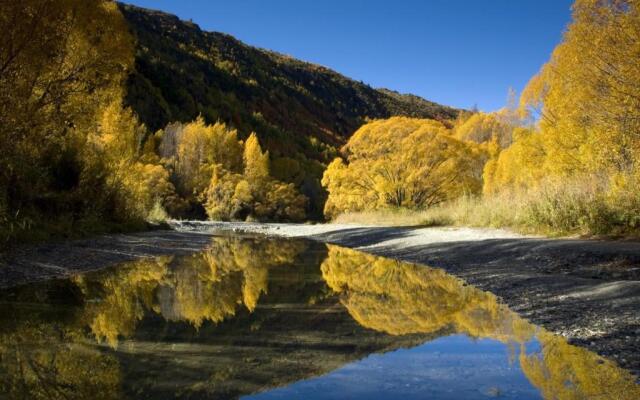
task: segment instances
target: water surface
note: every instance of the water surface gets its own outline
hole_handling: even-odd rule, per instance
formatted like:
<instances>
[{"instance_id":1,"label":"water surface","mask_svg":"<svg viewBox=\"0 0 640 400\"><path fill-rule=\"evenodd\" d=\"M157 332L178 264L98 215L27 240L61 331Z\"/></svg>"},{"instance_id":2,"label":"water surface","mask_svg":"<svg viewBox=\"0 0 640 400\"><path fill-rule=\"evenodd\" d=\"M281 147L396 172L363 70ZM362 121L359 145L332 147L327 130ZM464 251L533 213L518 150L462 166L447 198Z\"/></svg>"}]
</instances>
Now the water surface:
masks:
<instances>
[{"instance_id":1,"label":"water surface","mask_svg":"<svg viewBox=\"0 0 640 400\"><path fill-rule=\"evenodd\" d=\"M186 256L165 256L133 262L67 279L30 285L0 292L0 399L163 399L167 398L345 399L504 398L519 399L638 399L640 391L631 375L610 362L522 320L489 293L482 292L439 270L372 256L343 248L306 241L217 235L205 251Z\"/></svg>"}]
</instances>

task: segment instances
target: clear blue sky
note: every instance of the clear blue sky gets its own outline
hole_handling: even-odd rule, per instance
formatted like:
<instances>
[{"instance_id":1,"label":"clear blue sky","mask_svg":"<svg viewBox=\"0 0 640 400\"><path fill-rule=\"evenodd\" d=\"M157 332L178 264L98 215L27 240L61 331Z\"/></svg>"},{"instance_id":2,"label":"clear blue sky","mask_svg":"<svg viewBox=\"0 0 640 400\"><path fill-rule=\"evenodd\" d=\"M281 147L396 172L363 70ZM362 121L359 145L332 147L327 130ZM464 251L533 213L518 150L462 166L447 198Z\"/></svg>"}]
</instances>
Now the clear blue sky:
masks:
<instances>
[{"instance_id":1,"label":"clear blue sky","mask_svg":"<svg viewBox=\"0 0 640 400\"><path fill-rule=\"evenodd\" d=\"M520 92L529 79L548 58L552 50L561 39L562 33L570 19L571 0L127 0L128 3L169 12L199 24L202 29L228 33L251 45L273 50L326 66L354 79L363 81L375 87L384 87L407 93L413 93L434 101L457 107L470 108L475 105L486 112L504 106L509 86Z\"/></svg>"}]
</instances>

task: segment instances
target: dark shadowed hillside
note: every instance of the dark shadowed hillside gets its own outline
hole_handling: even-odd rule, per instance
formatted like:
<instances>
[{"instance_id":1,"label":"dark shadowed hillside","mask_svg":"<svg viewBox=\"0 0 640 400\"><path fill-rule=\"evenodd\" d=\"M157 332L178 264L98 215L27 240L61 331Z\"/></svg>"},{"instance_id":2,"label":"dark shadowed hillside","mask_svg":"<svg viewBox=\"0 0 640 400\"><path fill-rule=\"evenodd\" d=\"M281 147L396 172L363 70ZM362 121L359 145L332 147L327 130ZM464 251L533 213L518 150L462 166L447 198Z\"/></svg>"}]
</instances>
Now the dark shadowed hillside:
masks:
<instances>
[{"instance_id":1,"label":"dark shadowed hillside","mask_svg":"<svg viewBox=\"0 0 640 400\"><path fill-rule=\"evenodd\" d=\"M209 124L220 120L238 129L242 139L254 130L270 153L273 175L284 181L293 183L311 200L310 215L320 217L325 196L319 182L326 164L336 156L337 150L366 120L401 115L449 120L457 116L458 110L431 102L416 96L404 95L388 90L379 90L341 75L325 67L305 62L277 53L249 46L226 34L202 31L196 24L181 20L173 15L121 4L122 11L136 40L135 71L128 81L127 102L152 131L163 128L169 123L191 121L201 114Z\"/></svg>"},{"instance_id":2,"label":"dark shadowed hillside","mask_svg":"<svg viewBox=\"0 0 640 400\"><path fill-rule=\"evenodd\" d=\"M428 101L416 96L401 95L391 91L374 89L367 85L350 79L324 67L300 61L284 55L248 46L229 35L215 32L204 32L195 24L179 20L176 16L130 6L122 6L123 12L137 39L136 68L138 73L132 77L129 86L129 101L146 124L153 129L162 128L169 122L191 120L200 113L209 121L220 119L237 127L244 133L251 130L265 130L265 124L288 136L313 136L326 143L340 144L363 123L364 118L383 118L395 115L448 119L456 118L457 110ZM257 132L263 137L267 132Z\"/></svg>"},{"instance_id":3,"label":"dark shadowed hillside","mask_svg":"<svg viewBox=\"0 0 640 400\"><path fill-rule=\"evenodd\" d=\"M121 5L122 10L137 40L136 72L129 81L128 101L150 129L158 129L173 121L191 121L200 113L209 122L220 120L235 126L243 136L255 130L275 157L301 152L307 157L321 161L327 161L327 145L334 147L341 145L368 118L383 118L396 115L449 119L455 118L457 110L428 101L416 96L401 95L395 92L375 89L365 84L352 80L324 67L300 61L284 55L248 46L226 34L203 31L193 23L179 20L176 16L126 5Z\"/></svg>"}]
</instances>

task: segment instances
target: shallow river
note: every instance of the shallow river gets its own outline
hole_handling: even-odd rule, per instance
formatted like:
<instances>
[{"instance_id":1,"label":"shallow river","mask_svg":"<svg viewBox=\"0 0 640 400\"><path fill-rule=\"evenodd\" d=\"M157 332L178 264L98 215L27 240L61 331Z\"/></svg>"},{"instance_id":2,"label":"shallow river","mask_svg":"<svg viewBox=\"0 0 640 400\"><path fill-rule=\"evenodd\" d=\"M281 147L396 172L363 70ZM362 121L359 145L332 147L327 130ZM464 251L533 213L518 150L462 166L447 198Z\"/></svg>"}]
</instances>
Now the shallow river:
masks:
<instances>
[{"instance_id":1,"label":"shallow river","mask_svg":"<svg viewBox=\"0 0 640 400\"><path fill-rule=\"evenodd\" d=\"M340 247L305 241L217 235L205 251L186 256L165 256L137 261L67 279L23 286L0 292L0 399L162 399L166 398L261 399L477 399L488 398L525 399L640 399L640 388L633 377L615 364L523 320L492 295L469 286L441 270L375 257Z\"/></svg>"}]
</instances>

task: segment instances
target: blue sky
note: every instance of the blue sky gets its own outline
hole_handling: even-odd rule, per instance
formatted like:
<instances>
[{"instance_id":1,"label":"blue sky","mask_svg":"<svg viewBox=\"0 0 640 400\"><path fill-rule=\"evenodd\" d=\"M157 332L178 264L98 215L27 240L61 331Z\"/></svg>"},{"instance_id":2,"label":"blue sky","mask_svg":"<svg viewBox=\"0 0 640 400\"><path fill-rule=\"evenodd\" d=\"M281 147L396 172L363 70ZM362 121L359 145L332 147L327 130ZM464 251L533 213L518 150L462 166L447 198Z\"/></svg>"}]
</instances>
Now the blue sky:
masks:
<instances>
[{"instance_id":1,"label":"blue sky","mask_svg":"<svg viewBox=\"0 0 640 400\"><path fill-rule=\"evenodd\" d=\"M413 93L434 101L457 107L470 108L476 105L486 112L504 106L509 86L520 92L529 79L548 58L552 50L561 39L563 31L570 20L571 0L300 0L126 0L132 4L166 11L197 23L204 30L226 32L251 45L273 50L326 66L354 79L363 81L375 87L384 87L407 93Z\"/></svg>"}]
</instances>

